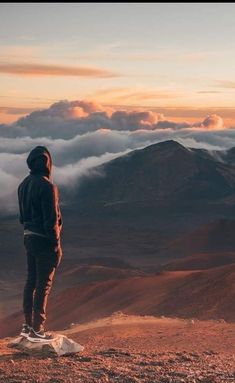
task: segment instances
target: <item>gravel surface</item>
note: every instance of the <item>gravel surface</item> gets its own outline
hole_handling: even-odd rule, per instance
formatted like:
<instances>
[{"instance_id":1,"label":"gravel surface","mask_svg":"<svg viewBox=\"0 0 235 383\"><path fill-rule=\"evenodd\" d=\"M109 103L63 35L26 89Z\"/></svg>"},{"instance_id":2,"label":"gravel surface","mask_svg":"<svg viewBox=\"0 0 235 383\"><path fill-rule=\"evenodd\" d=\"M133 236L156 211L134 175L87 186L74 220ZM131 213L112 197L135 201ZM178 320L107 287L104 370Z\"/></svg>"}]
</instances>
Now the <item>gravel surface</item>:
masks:
<instances>
[{"instance_id":1,"label":"gravel surface","mask_svg":"<svg viewBox=\"0 0 235 383\"><path fill-rule=\"evenodd\" d=\"M235 383L235 354L234 350L235 330L235 325L211 321L206 322L168 319L132 317L125 316L117 318L106 318L105 320L83 326L76 326L65 334L86 347L80 354L46 359L29 356L15 349L8 348L7 344L13 338L7 338L0 340L0 382L15 383L52 383L67 382L97 383L110 382L133 383Z\"/></svg>"}]
</instances>

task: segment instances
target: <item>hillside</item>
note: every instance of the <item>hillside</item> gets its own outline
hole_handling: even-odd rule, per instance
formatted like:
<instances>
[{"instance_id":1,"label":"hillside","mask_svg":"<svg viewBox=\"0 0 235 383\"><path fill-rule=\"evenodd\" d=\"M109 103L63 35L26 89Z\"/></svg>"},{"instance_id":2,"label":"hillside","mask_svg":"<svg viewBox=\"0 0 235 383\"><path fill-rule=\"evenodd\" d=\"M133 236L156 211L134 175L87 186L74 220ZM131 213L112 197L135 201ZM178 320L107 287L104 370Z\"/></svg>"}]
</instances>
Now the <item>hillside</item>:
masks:
<instances>
[{"instance_id":1,"label":"hillside","mask_svg":"<svg viewBox=\"0 0 235 383\"><path fill-rule=\"evenodd\" d=\"M235 289L234 285L235 271L235 264L205 270L195 271L172 271L160 272L155 275L141 276L131 276L127 278L82 283L63 290L51 296L48 306L48 319L47 324L49 329L60 330L66 328L73 322L83 323L110 315L114 312L120 310L127 314L156 315L163 315L173 317L207 319L222 319L233 322L235 317ZM16 335L23 320L21 310L0 321L0 336Z\"/></svg>"},{"instance_id":2,"label":"hillside","mask_svg":"<svg viewBox=\"0 0 235 383\"><path fill-rule=\"evenodd\" d=\"M234 252L235 246L235 238L234 234L235 230L235 220L229 219L218 219L203 225L199 226L198 228L185 234L179 236L176 240L170 241L164 249L162 249L162 257L167 258L180 258L192 256L196 254L205 253L222 253Z\"/></svg>"},{"instance_id":3,"label":"hillside","mask_svg":"<svg viewBox=\"0 0 235 383\"><path fill-rule=\"evenodd\" d=\"M183 258L174 260L167 262L158 268L161 270L175 271L196 270L201 270L214 268L235 263L235 252L226 252L218 253L201 253L191 256L187 256Z\"/></svg>"}]
</instances>

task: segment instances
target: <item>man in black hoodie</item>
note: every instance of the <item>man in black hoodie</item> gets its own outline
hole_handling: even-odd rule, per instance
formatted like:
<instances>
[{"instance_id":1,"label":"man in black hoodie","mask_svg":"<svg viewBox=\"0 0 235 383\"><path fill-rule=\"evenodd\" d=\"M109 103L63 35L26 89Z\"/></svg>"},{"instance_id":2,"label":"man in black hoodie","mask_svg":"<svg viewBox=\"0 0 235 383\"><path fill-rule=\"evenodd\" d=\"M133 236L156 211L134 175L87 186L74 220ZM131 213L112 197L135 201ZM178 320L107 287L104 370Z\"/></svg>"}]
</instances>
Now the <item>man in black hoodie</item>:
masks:
<instances>
[{"instance_id":1,"label":"man in black hoodie","mask_svg":"<svg viewBox=\"0 0 235 383\"><path fill-rule=\"evenodd\" d=\"M59 196L57 186L50 180L52 165L52 161L51 156L47 148L43 146L36 146L30 153L27 159L27 164L31 172L21 183L18 188L18 195L20 218L20 222L24 228L24 244L26 249L27 259L27 278L24 289L23 298L23 309L25 317L25 322L21 331L21 335L32 341L49 341L53 339L52 335L45 332L46 311L48 296L51 289L56 269L61 261L62 253L60 238L62 223L62 219L59 204Z\"/></svg>"}]
</instances>

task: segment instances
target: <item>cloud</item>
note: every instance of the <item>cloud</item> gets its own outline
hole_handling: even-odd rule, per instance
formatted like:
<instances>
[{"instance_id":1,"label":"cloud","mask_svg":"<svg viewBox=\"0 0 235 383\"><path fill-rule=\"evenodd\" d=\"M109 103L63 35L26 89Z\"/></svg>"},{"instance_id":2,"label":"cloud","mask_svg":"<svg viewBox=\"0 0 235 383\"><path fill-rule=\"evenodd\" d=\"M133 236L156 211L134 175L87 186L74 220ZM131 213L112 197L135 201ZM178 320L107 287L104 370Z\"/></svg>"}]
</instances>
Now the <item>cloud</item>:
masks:
<instances>
[{"instance_id":1,"label":"cloud","mask_svg":"<svg viewBox=\"0 0 235 383\"><path fill-rule=\"evenodd\" d=\"M184 61L193 62L199 63L208 60L213 60L218 57L219 57L219 53L215 52L210 52L206 51L196 52L192 51L188 52L181 51L164 50L162 49L157 52L154 52L151 50L140 53L143 49L138 46L138 49L133 49L133 45L131 50L122 49L126 47L119 43L111 45L88 52L81 54L80 52L76 53L68 57L71 59L88 60L95 60L106 61L108 56L108 60L123 61L124 58L126 61L137 62L158 62L162 61L175 62L179 61L180 62ZM112 48L117 48L115 50Z\"/></svg>"},{"instance_id":2,"label":"cloud","mask_svg":"<svg viewBox=\"0 0 235 383\"><path fill-rule=\"evenodd\" d=\"M219 116L215 114L213 114L208 116L207 116L202 123L202 127L204 127L208 129L215 129L220 130L224 128L224 124L223 119Z\"/></svg>"},{"instance_id":3,"label":"cloud","mask_svg":"<svg viewBox=\"0 0 235 383\"><path fill-rule=\"evenodd\" d=\"M110 108L105 108L96 103L83 101L61 101L53 104L50 108L33 112L25 117L19 119L16 123L12 124L9 128L5 125L0 125L0 136L5 137L18 137L29 136L33 138L40 137L44 137L70 139L77 135L95 131L99 129L124 130L133 130L146 128L151 129L155 129L156 124L164 119L163 115L159 113L144 110L126 111L124 110L114 111Z\"/></svg>"},{"instance_id":4,"label":"cloud","mask_svg":"<svg viewBox=\"0 0 235 383\"><path fill-rule=\"evenodd\" d=\"M191 53L186 53L183 55L182 56L184 59L189 61L196 62L203 61L209 58L211 54L212 53L206 52L189 52Z\"/></svg>"},{"instance_id":5,"label":"cloud","mask_svg":"<svg viewBox=\"0 0 235 383\"><path fill-rule=\"evenodd\" d=\"M20 44L22 45L12 44L10 45L0 44L1 58L2 62L14 61L15 62L21 61L23 60L32 61L39 58L39 55L42 49L38 46L32 45L27 44L27 45Z\"/></svg>"},{"instance_id":6,"label":"cloud","mask_svg":"<svg viewBox=\"0 0 235 383\"><path fill-rule=\"evenodd\" d=\"M15 123L10 125L4 124L0 125L0 204L7 211L17 209L16 190L19 183L28 173L26 162L27 155L32 148L38 145L46 145L53 156L53 177L61 188L67 192L63 195L68 195L73 188L78 186L84 177L97 175L106 176L102 173L98 173L95 167L132 150L170 139L173 139L188 147L203 148L211 150L227 149L235 145L235 128L225 129L222 117L217 114L208 115L198 123L191 124L184 122L179 123L165 118L163 114L152 110L140 109L130 110L115 110L95 103L82 100L76 101L62 101L52 104L49 108L33 112L20 119Z\"/></svg>"},{"instance_id":7,"label":"cloud","mask_svg":"<svg viewBox=\"0 0 235 383\"><path fill-rule=\"evenodd\" d=\"M171 90L163 89L148 89L141 87L137 87L132 88L124 87L116 87L99 89L98 91L94 92L92 96L98 98L104 103L108 102L110 104L118 104L122 103L131 105L138 104L143 102L143 100L148 101L174 99L183 96L181 92Z\"/></svg>"},{"instance_id":8,"label":"cloud","mask_svg":"<svg viewBox=\"0 0 235 383\"><path fill-rule=\"evenodd\" d=\"M214 86L223 88L234 89L235 87L235 81L225 80L218 80Z\"/></svg>"},{"instance_id":9,"label":"cloud","mask_svg":"<svg viewBox=\"0 0 235 383\"><path fill-rule=\"evenodd\" d=\"M15 176L7 173L0 169L1 185L0 195L0 199L2 199L4 197L8 197L9 193L9 189L12 190L14 190L18 183L18 178Z\"/></svg>"},{"instance_id":10,"label":"cloud","mask_svg":"<svg viewBox=\"0 0 235 383\"><path fill-rule=\"evenodd\" d=\"M0 113L8 114L13 115L17 115L29 113L33 112L35 109L36 108L26 107L14 107L0 106Z\"/></svg>"},{"instance_id":11,"label":"cloud","mask_svg":"<svg viewBox=\"0 0 235 383\"><path fill-rule=\"evenodd\" d=\"M74 184L78 188L78 180L85 176L87 177L100 176L104 177L105 173L101 172L101 170L97 170L96 167L116 158L122 155L126 154L131 150L124 150L126 151L115 153L106 153L99 156L92 156L83 159L74 163L69 164L61 167L54 167L54 178L58 184L66 187L69 183L73 187Z\"/></svg>"},{"instance_id":12,"label":"cloud","mask_svg":"<svg viewBox=\"0 0 235 383\"><path fill-rule=\"evenodd\" d=\"M19 181L19 176L24 173L19 171L23 166L23 161L19 161L19 155L13 156L7 152L7 155L0 153L0 161L1 165L0 170L0 178L1 182L0 186L0 212L13 212L17 211L18 206L17 205L17 196L16 192ZM15 161L11 161L13 157L15 157Z\"/></svg>"},{"instance_id":13,"label":"cloud","mask_svg":"<svg viewBox=\"0 0 235 383\"><path fill-rule=\"evenodd\" d=\"M103 78L118 77L118 74L108 70L98 68L84 67L74 67L58 65L48 64L40 64L32 63L30 64L22 62L20 63L0 63L0 73L5 74L36 77L40 76L68 76L91 77L99 77Z\"/></svg>"},{"instance_id":14,"label":"cloud","mask_svg":"<svg viewBox=\"0 0 235 383\"><path fill-rule=\"evenodd\" d=\"M154 100L165 99L174 98L179 95L174 92L161 92L146 90L141 90L139 91L132 91L124 92L126 93L120 95L116 95L114 98L116 102L141 102L144 100Z\"/></svg>"},{"instance_id":15,"label":"cloud","mask_svg":"<svg viewBox=\"0 0 235 383\"><path fill-rule=\"evenodd\" d=\"M202 94L220 94L225 92L222 91L212 91L208 90L210 91L206 90L200 90L202 91L197 91L197 93Z\"/></svg>"}]
</instances>

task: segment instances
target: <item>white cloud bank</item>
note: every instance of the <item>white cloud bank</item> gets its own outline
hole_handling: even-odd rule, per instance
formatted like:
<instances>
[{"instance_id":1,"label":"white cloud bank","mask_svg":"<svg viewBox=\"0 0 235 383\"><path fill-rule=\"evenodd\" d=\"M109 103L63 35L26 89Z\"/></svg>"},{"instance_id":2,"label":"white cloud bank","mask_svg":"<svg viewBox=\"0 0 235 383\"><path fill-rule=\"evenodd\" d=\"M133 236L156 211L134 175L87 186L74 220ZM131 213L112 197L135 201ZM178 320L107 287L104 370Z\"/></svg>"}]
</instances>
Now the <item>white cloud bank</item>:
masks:
<instances>
[{"instance_id":1,"label":"white cloud bank","mask_svg":"<svg viewBox=\"0 0 235 383\"><path fill-rule=\"evenodd\" d=\"M225 129L223 119L217 115L206 116L203 121L191 125L185 122L179 123L166 120L162 114L144 110L137 110L129 111L106 108L91 102L79 101L62 101L54 104L48 109L34 112L20 119L12 125L0 125L0 202L4 209L17 209L16 191L18 184L29 172L25 161L30 150L38 145L46 145L51 152L54 163L53 177L57 184L69 189L84 175L91 175L95 173L94 167L135 149L144 147L151 144L170 139L174 139L186 146L213 150L218 149L227 149L235 145L235 128Z\"/></svg>"}]
</instances>

